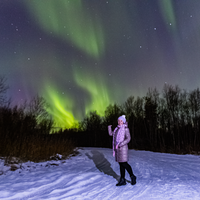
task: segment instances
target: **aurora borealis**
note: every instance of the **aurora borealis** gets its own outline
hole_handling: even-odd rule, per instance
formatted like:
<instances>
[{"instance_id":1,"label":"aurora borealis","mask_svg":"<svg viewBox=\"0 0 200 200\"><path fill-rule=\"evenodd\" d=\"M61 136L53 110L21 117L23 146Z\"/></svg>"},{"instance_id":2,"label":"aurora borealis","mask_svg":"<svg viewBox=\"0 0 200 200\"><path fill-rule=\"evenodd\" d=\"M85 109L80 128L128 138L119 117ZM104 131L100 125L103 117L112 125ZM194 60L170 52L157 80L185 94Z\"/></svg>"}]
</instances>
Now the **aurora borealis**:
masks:
<instances>
[{"instance_id":1,"label":"aurora borealis","mask_svg":"<svg viewBox=\"0 0 200 200\"><path fill-rule=\"evenodd\" d=\"M19 104L32 98L36 95L43 96L50 105L49 111L57 122L58 126L69 127L83 118L86 113L96 110L101 116L109 104L125 102L128 97L132 95L136 97L145 95L149 88L157 88L160 94L165 83L172 85L178 85L183 89L192 90L200 86L200 0L194 0L96 0L43 0L14 0L0 0L0 7L0 56L0 75L6 76L9 87L8 94L14 104Z\"/></svg>"}]
</instances>

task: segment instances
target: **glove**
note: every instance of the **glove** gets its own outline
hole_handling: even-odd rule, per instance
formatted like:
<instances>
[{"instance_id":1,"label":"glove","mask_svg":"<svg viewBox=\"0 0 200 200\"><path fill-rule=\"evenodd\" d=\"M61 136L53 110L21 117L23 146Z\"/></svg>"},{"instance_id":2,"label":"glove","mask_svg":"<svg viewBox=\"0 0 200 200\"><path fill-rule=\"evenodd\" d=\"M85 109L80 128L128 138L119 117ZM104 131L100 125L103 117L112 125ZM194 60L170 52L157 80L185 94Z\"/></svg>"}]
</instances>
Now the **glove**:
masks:
<instances>
[{"instance_id":1,"label":"glove","mask_svg":"<svg viewBox=\"0 0 200 200\"><path fill-rule=\"evenodd\" d=\"M116 146L116 149L118 149L118 143Z\"/></svg>"}]
</instances>

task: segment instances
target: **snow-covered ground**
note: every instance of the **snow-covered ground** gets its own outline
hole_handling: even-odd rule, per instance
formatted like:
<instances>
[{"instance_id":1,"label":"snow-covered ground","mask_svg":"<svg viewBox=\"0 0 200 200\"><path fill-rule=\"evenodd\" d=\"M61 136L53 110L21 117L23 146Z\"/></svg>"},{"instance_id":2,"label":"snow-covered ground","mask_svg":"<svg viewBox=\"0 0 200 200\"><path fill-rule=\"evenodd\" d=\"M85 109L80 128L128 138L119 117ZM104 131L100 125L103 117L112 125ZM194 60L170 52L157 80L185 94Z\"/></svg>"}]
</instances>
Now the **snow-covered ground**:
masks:
<instances>
[{"instance_id":1,"label":"snow-covered ground","mask_svg":"<svg viewBox=\"0 0 200 200\"><path fill-rule=\"evenodd\" d=\"M96 200L116 199L153 200L157 199L160 200L169 199L184 200L200 200L200 157L192 155L178 155L141 151L129 150L130 159L129 163L132 167L134 173L137 177L137 184L133 186L128 182L126 186L116 187L115 185L119 176L119 167L112 156L112 150L104 148L83 148L79 150L80 154L67 160L63 160L39 163L33 163L29 162L22 164L20 168L15 171L10 171L4 164L3 160L0 160L0 191L0 200L23 199L46 199L51 200L56 199L66 199L73 200L77 199ZM126 179L130 180L127 172Z\"/></svg>"}]
</instances>

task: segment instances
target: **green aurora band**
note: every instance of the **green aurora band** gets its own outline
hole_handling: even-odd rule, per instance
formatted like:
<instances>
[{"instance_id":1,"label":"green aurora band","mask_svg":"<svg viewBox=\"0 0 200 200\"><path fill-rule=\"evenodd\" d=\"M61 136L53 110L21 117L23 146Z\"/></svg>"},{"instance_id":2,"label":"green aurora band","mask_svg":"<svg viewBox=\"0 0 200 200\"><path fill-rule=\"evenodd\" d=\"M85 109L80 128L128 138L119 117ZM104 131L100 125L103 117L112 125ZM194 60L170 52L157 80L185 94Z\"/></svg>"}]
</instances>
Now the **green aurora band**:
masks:
<instances>
[{"instance_id":1,"label":"green aurora band","mask_svg":"<svg viewBox=\"0 0 200 200\"><path fill-rule=\"evenodd\" d=\"M104 43L105 39L100 21L97 17L95 18L87 11L82 2L82 0L70 0L72 1L61 0L57 1L53 0L48 0L48 4L46 1L39 1L34 0L30 1L24 1L24 3L27 7L35 21L46 33L56 35L57 37L65 42L70 44L84 53L86 57L88 56L97 61L103 55L105 47ZM50 107L48 111L53 117L55 124L60 127L65 128L71 128L78 123L75 119L73 113L73 100L70 100L69 96L64 98L55 88L55 86L51 87L50 88L48 83L44 84L49 86L44 89L47 93L46 97L50 103ZM92 76L85 75L84 85L79 79L79 75L75 73L74 75L77 84L85 90L89 92L92 100L91 104L86 103L85 112L86 113L95 109L100 115L104 115L104 111L106 107L109 103L108 93L106 89L106 85L102 85L102 79L98 81L95 79L91 79Z\"/></svg>"},{"instance_id":2,"label":"green aurora band","mask_svg":"<svg viewBox=\"0 0 200 200\"><path fill-rule=\"evenodd\" d=\"M51 36L55 36L60 40L65 43L80 51L86 59L91 59L95 62L99 62L103 58L105 51L105 46L106 42L104 28L102 25L101 19L95 14L96 10L88 10L86 3L82 0L48 0L48 2L44 0L30 0L32 1L23 0L25 6L26 6L34 21L45 33ZM89 94L90 102L89 104L87 99L83 99L85 106L85 115L90 111L96 110L99 115L104 115L105 108L113 101L109 96L107 85L99 71L97 72L82 72L76 69L73 69L73 75L75 83L81 88ZM77 122L74 116L73 109L73 98L69 95L64 97L60 91L56 88L55 84L50 83L51 88L47 83L51 80L46 81L45 86L41 87L41 91L46 91L46 97L50 104L49 113L52 115L57 126L69 128L73 127ZM157 1L165 23L170 23L174 31L176 27L176 21L173 6L173 0L159 0ZM122 2L111 2L111 14L117 17L120 12L125 12L125 10L121 8ZM117 38L113 39L115 43ZM123 21L126 23L127 19ZM136 11L137 7L135 7Z\"/></svg>"},{"instance_id":3,"label":"green aurora band","mask_svg":"<svg viewBox=\"0 0 200 200\"><path fill-rule=\"evenodd\" d=\"M49 34L55 35L65 41L69 43L79 49L84 53L94 58L99 58L104 52L105 47L104 46L104 37L102 27L99 19L92 16L89 12L85 12L86 9L83 4L81 0L61 0L57 1L53 0L48 0L48 3L43 0L39 1L35 0L27 1L25 0L24 2L27 7L34 18L36 23L45 31Z\"/></svg>"},{"instance_id":4,"label":"green aurora band","mask_svg":"<svg viewBox=\"0 0 200 200\"><path fill-rule=\"evenodd\" d=\"M165 22L166 22L166 24L170 22L172 27L173 27L173 30L177 29L176 28L176 19L173 6L173 0L161 0L163 1L158 0L158 4L160 5L161 13Z\"/></svg>"},{"instance_id":5,"label":"green aurora band","mask_svg":"<svg viewBox=\"0 0 200 200\"><path fill-rule=\"evenodd\" d=\"M90 73L82 73L79 71L74 72L74 78L78 86L88 93L90 100L90 101L84 99L85 114L87 114L91 111L96 111L98 115L103 116L104 116L106 107L112 102L109 96L109 92L108 91L105 83L100 75L96 76L95 76ZM64 96L59 92L58 93L59 90L55 88L52 84L48 83L45 90L46 92L45 97L49 100L50 98L50 105L48 111L53 117L55 124L56 127L67 128L73 128L77 126L78 122L75 118L73 114L74 107L75 107L73 99L70 95Z\"/></svg>"},{"instance_id":6,"label":"green aurora band","mask_svg":"<svg viewBox=\"0 0 200 200\"><path fill-rule=\"evenodd\" d=\"M48 87L46 89L47 93L46 97L48 97L48 99L51 99L50 105L48 109L48 111L53 117L55 124L56 127L67 128L73 128L78 122L74 117L72 113L73 107L74 107L73 102L74 101L69 98L63 98L63 96L59 94L55 88L51 87L50 88L48 83Z\"/></svg>"},{"instance_id":7,"label":"green aurora band","mask_svg":"<svg viewBox=\"0 0 200 200\"><path fill-rule=\"evenodd\" d=\"M81 87L87 92L89 93L91 101L91 103L86 102L85 109L85 113L87 114L91 111L97 111L97 114L104 116L106 107L111 103L111 99L110 99L108 90L104 80L102 76L99 74L92 73L92 75L90 72L84 73L79 72L81 71L75 71L74 76L75 79L77 84Z\"/></svg>"}]
</instances>

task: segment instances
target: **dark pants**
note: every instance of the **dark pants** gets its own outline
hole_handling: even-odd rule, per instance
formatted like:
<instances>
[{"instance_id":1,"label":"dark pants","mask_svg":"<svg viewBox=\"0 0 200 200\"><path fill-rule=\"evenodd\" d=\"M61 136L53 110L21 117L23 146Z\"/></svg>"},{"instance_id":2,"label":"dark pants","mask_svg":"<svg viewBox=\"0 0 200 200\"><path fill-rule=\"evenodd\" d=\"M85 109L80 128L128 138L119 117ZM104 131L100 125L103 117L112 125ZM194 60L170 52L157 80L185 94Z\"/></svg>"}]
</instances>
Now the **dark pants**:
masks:
<instances>
[{"instance_id":1,"label":"dark pants","mask_svg":"<svg viewBox=\"0 0 200 200\"><path fill-rule=\"evenodd\" d=\"M127 170L130 176L133 176L133 172L131 166L126 162L119 162L120 168L121 178L125 178L125 168Z\"/></svg>"}]
</instances>

